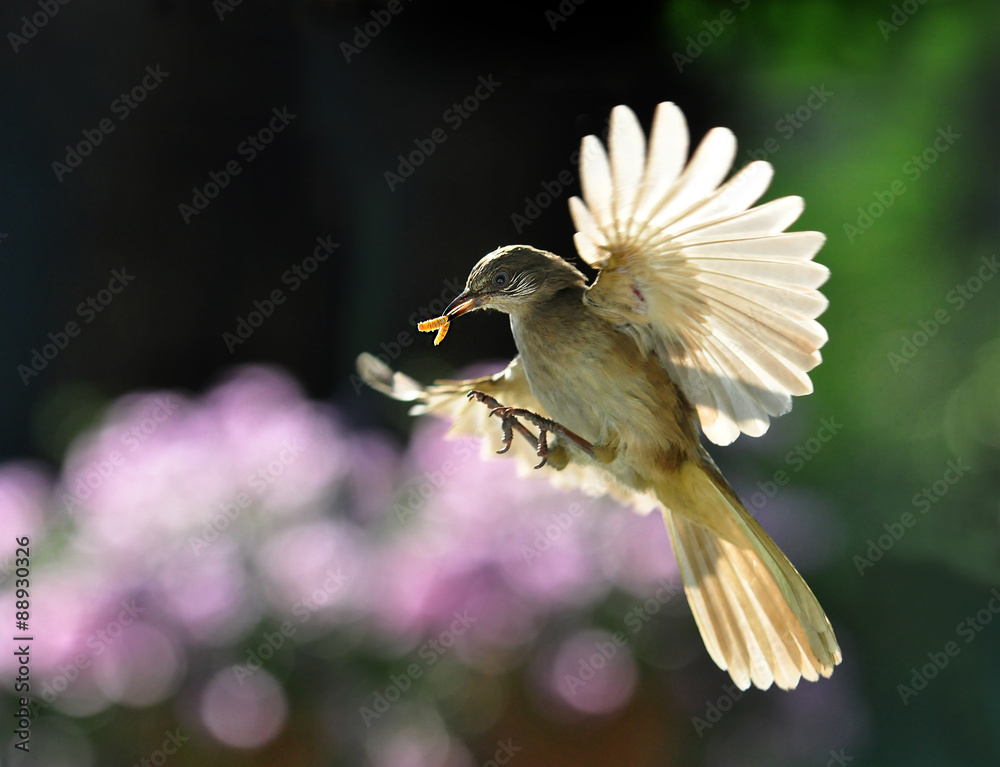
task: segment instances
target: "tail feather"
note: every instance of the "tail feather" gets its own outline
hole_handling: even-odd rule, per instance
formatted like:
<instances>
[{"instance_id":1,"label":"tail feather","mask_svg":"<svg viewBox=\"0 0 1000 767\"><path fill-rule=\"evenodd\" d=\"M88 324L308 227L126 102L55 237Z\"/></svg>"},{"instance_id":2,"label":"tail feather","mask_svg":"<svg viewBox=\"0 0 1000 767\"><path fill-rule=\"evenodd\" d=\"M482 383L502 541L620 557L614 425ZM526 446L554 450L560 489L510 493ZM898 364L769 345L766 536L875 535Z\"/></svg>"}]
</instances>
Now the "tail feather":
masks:
<instances>
[{"instance_id":1,"label":"tail feather","mask_svg":"<svg viewBox=\"0 0 1000 767\"><path fill-rule=\"evenodd\" d=\"M739 501L712 465L686 462L669 482L660 482L656 493L665 506L664 515L693 614L712 659L728 672L741 690L753 685L766 690L773 683L783 689L794 689L802 677L810 681L829 676L842 657L830 623L812 592L797 571Z\"/></svg>"}]
</instances>

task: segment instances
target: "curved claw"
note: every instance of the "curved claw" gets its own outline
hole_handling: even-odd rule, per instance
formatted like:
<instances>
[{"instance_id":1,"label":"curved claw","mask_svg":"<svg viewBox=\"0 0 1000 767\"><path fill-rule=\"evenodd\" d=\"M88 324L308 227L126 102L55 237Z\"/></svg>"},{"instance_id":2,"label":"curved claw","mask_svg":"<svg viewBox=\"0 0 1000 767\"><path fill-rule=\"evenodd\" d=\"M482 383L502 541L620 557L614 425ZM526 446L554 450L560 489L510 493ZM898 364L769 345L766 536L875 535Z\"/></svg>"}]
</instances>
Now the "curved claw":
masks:
<instances>
[{"instance_id":1,"label":"curved claw","mask_svg":"<svg viewBox=\"0 0 1000 767\"><path fill-rule=\"evenodd\" d=\"M541 458L541 462L533 468L535 469L541 469L547 463L549 454L547 440L547 431L544 429L540 429L538 437L537 448L537 453Z\"/></svg>"},{"instance_id":2,"label":"curved claw","mask_svg":"<svg viewBox=\"0 0 1000 767\"><path fill-rule=\"evenodd\" d=\"M502 441L503 447L496 453L503 454L509 450L513 440L513 434L512 419L509 414L510 408L500 407L496 407L491 410L490 415L499 415L502 420Z\"/></svg>"}]
</instances>

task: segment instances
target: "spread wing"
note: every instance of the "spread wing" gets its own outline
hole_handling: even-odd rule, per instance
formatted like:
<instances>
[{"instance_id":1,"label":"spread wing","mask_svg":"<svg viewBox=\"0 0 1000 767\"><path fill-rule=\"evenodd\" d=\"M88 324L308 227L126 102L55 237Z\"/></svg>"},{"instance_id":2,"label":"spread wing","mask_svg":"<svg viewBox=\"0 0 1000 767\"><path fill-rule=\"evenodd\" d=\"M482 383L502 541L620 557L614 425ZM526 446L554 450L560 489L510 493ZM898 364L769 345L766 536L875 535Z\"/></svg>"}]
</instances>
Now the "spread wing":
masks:
<instances>
[{"instance_id":1,"label":"spread wing","mask_svg":"<svg viewBox=\"0 0 1000 767\"><path fill-rule=\"evenodd\" d=\"M363 380L377 390L395 399L414 403L410 410L411 415L430 413L452 421L449 437L473 436L481 440L481 455L485 460L514 457L519 475L544 475L561 489L579 489L592 496L610 495L623 503L635 506L637 510L647 513L658 505L653 496L638 492L617 483L611 475L600 469L572 461L559 472L547 466L536 472L533 467L539 462L535 449L516 433L508 453L497 455L496 451L501 445L501 421L497 418L491 418L489 406L466 397L469 391L475 389L490 395L505 406L524 408L543 416L549 417L531 392L522 364L517 356L506 368L495 375L465 380L440 380L427 387L406 375L392 370L374 356L364 353L357 358L357 369ZM557 438L550 436L550 445Z\"/></svg>"},{"instance_id":2,"label":"spread wing","mask_svg":"<svg viewBox=\"0 0 1000 767\"><path fill-rule=\"evenodd\" d=\"M580 166L583 199L572 197L570 207L576 228L575 243L582 260L601 270L584 301L634 338L645 354L656 353L697 410L705 436L719 445L730 444L741 432L757 437L767 431L770 417L790 411L791 397L813 391L808 372L822 360L819 351L828 336L816 319L828 304L817 288L829 277L827 268L811 260L826 239L820 232L784 232L802 213L803 200L789 196L751 208L767 188L774 172L770 163L752 162L720 186L735 159L736 141L725 127L710 130L687 165L688 130L679 107L666 101L656 109L647 153L645 136L632 110L620 105L612 111L609 135L610 160L596 135L583 139Z\"/></svg>"}]
</instances>

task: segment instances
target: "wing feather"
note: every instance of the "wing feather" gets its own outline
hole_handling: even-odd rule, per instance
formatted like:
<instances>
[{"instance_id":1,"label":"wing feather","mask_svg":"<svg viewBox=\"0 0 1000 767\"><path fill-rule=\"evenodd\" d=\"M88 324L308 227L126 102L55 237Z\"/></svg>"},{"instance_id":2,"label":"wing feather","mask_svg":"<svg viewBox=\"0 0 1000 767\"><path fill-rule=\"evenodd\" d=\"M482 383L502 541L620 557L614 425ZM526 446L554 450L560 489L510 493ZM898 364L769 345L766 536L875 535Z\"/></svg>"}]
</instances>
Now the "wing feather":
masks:
<instances>
[{"instance_id":1,"label":"wing feather","mask_svg":"<svg viewBox=\"0 0 1000 767\"><path fill-rule=\"evenodd\" d=\"M602 271L587 293L585 303L632 337L644 352L657 354L695 407L707 438L726 445L742 432L757 436L767 431L771 417L789 411L792 397L813 390L808 374L818 363L828 334L816 320L828 304L818 289L830 276L827 268L811 260L826 240L820 232L786 232L804 210L801 197L787 196L752 208L770 184L774 168L764 161L751 162L724 183L736 154L734 134L721 127L708 132L685 167L689 136L682 112L667 101L657 107L647 146L636 116L624 106L612 111L608 155L595 135L583 139L580 164L583 197L570 199L570 209L577 231L574 241L581 258Z\"/></svg>"},{"instance_id":2,"label":"wing feather","mask_svg":"<svg viewBox=\"0 0 1000 767\"><path fill-rule=\"evenodd\" d=\"M377 390L398 400L412 402L411 415L433 414L451 421L448 437L475 437L481 441L481 457L488 460L513 458L520 475L539 475L533 468L539 460L531 445L517 435L507 453L499 456L496 452L501 445L500 419L490 417L490 408L467 397L469 390L478 389L494 397L505 406L525 408L546 417L546 412L532 394L521 362L517 357L503 370L493 375L463 380L440 380L426 387L402 373L392 371L387 365L372 355L365 353L358 357L356 367L363 380ZM607 472L580 462L572 461L560 471L547 470L541 474L561 489L578 489L592 496L609 495L622 503L632 505L642 513L647 513L658 505L654 496L624 487ZM550 446L556 444L557 439L550 436Z\"/></svg>"},{"instance_id":3,"label":"wing feather","mask_svg":"<svg viewBox=\"0 0 1000 767\"><path fill-rule=\"evenodd\" d=\"M613 192L615 231L621 236L631 236L640 183L645 169L645 137L634 113L626 107L619 106L612 111L609 129L609 145L612 159L611 166L613 181Z\"/></svg>"}]
</instances>

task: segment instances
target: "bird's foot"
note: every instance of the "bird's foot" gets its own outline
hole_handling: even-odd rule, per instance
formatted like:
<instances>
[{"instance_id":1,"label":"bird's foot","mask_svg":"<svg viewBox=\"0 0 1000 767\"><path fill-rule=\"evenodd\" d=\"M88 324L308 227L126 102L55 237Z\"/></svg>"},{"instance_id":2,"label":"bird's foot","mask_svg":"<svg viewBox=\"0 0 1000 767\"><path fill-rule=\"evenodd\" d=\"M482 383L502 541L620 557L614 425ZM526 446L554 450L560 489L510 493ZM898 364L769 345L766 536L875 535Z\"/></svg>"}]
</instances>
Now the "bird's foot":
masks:
<instances>
[{"instance_id":1,"label":"bird's foot","mask_svg":"<svg viewBox=\"0 0 1000 767\"><path fill-rule=\"evenodd\" d=\"M539 470L548 462L550 453L547 434L552 433L574 444L591 457L596 459L595 447L589 442L557 422L526 409L522 408L505 407L489 394L476 390L468 392L468 397L486 404L490 409L490 415L496 415L501 418L502 438L503 447L497 452L502 454L508 451L513 440L514 429L533 445L542 461L534 467ZM519 419L527 420L540 429L537 437L521 423Z\"/></svg>"}]
</instances>

